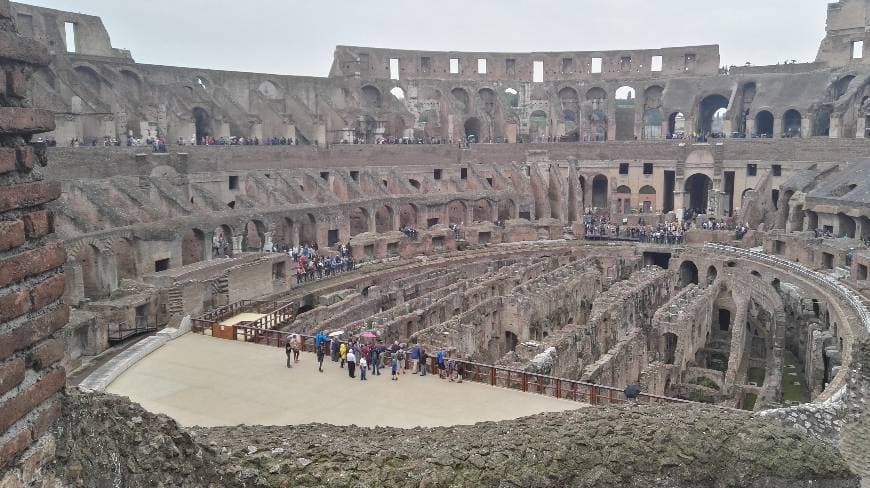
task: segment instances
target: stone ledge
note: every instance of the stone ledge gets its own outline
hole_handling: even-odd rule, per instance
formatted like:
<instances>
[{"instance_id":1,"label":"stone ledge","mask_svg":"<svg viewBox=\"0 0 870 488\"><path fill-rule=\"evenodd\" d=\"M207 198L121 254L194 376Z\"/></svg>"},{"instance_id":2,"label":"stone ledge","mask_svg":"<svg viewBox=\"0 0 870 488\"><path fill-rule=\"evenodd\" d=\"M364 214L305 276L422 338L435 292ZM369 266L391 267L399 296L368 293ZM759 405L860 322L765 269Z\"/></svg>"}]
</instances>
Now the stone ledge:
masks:
<instances>
[{"instance_id":1,"label":"stone ledge","mask_svg":"<svg viewBox=\"0 0 870 488\"><path fill-rule=\"evenodd\" d=\"M34 134L52 131L55 127L54 113L46 110L25 108L13 108L5 107L0 109L0 134ZM2 52L2 43L0 43L0 52Z\"/></svg>"},{"instance_id":2,"label":"stone ledge","mask_svg":"<svg viewBox=\"0 0 870 488\"><path fill-rule=\"evenodd\" d=\"M23 37L15 33L6 31L0 31L0 59L4 59L42 66L47 65L51 62L51 58L47 48L28 38Z\"/></svg>"}]
</instances>

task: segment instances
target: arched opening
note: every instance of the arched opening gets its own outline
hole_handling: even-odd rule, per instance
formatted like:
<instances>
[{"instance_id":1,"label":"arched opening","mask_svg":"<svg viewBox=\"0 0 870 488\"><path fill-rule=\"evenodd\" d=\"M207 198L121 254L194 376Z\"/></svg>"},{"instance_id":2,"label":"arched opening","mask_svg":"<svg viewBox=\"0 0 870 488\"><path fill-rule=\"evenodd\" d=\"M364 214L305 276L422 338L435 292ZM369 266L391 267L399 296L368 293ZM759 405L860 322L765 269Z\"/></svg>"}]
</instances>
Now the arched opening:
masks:
<instances>
[{"instance_id":1,"label":"arched opening","mask_svg":"<svg viewBox=\"0 0 870 488\"><path fill-rule=\"evenodd\" d=\"M695 214L703 214L707 212L708 208L708 201L709 193L712 189L712 181L710 177L704 174L696 173L688 178L685 184L686 200L685 202L686 208Z\"/></svg>"},{"instance_id":2,"label":"arched opening","mask_svg":"<svg viewBox=\"0 0 870 488\"><path fill-rule=\"evenodd\" d=\"M405 97L405 93L403 89L401 87L395 86L397 87L393 87L390 91L391 95L400 101L404 101Z\"/></svg>"},{"instance_id":3,"label":"arched opening","mask_svg":"<svg viewBox=\"0 0 870 488\"><path fill-rule=\"evenodd\" d=\"M216 228L212 237L212 257L231 257L233 254L233 233L229 226L223 225Z\"/></svg>"},{"instance_id":4,"label":"arched opening","mask_svg":"<svg viewBox=\"0 0 870 488\"><path fill-rule=\"evenodd\" d=\"M830 134L830 128L831 116L833 109L830 105L826 105L819 108L816 112L813 122L812 136L828 137Z\"/></svg>"},{"instance_id":5,"label":"arched opening","mask_svg":"<svg viewBox=\"0 0 870 488\"><path fill-rule=\"evenodd\" d=\"M674 364L678 341L678 337L676 334L668 332L661 336L660 348L662 360L667 364Z\"/></svg>"},{"instance_id":6,"label":"arched opening","mask_svg":"<svg viewBox=\"0 0 870 488\"><path fill-rule=\"evenodd\" d=\"M470 109L470 99L468 93L465 89L457 87L451 90L451 94L453 98L455 104L457 108L460 113L468 113Z\"/></svg>"},{"instance_id":7,"label":"arched opening","mask_svg":"<svg viewBox=\"0 0 870 488\"><path fill-rule=\"evenodd\" d=\"M363 106L367 108L380 108L382 104L382 99L381 92L375 87L370 85L366 85L361 88L361 98Z\"/></svg>"},{"instance_id":8,"label":"arched opening","mask_svg":"<svg viewBox=\"0 0 870 488\"><path fill-rule=\"evenodd\" d=\"M783 113L783 121L782 125L783 133L783 137L788 138L801 137L802 116L797 110L791 109Z\"/></svg>"},{"instance_id":9,"label":"arched opening","mask_svg":"<svg viewBox=\"0 0 870 488\"><path fill-rule=\"evenodd\" d=\"M129 93L133 94L135 98L139 98L141 95L141 80L139 76L135 73L131 71L127 70L120 70L119 74L120 73L123 85Z\"/></svg>"},{"instance_id":10,"label":"arched opening","mask_svg":"<svg viewBox=\"0 0 870 488\"><path fill-rule=\"evenodd\" d=\"M204 144L204 139L214 135L214 131L211 117L207 111L200 107L195 107L193 110L193 115L194 119L197 144Z\"/></svg>"},{"instance_id":11,"label":"arched opening","mask_svg":"<svg viewBox=\"0 0 870 488\"><path fill-rule=\"evenodd\" d=\"M517 212L516 206L513 200L507 199L499 202L498 207L498 219L503 222L504 221L516 218Z\"/></svg>"},{"instance_id":12,"label":"arched opening","mask_svg":"<svg viewBox=\"0 0 870 488\"><path fill-rule=\"evenodd\" d=\"M317 233L317 226L315 218L312 214L307 214L299 221L299 245L305 245L312 246L318 242Z\"/></svg>"},{"instance_id":13,"label":"arched opening","mask_svg":"<svg viewBox=\"0 0 870 488\"><path fill-rule=\"evenodd\" d=\"M513 88L506 88L505 91L505 97L507 106L513 108L518 108L519 102L519 98L518 91Z\"/></svg>"},{"instance_id":14,"label":"arched opening","mask_svg":"<svg viewBox=\"0 0 870 488\"><path fill-rule=\"evenodd\" d=\"M491 115L495 112L496 104L496 96L494 91L488 88L483 88L478 91L478 96L480 100L480 104L484 112Z\"/></svg>"},{"instance_id":15,"label":"arched opening","mask_svg":"<svg viewBox=\"0 0 870 488\"><path fill-rule=\"evenodd\" d=\"M685 287L691 284L697 284L699 283L697 266L691 261L686 260L681 263L679 270L680 287Z\"/></svg>"},{"instance_id":16,"label":"arched opening","mask_svg":"<svg viewBox=\"0 0 870 488\"><path fill-rule=\"evenodd\" d=\"M464 202L457 200L455 200L448 203L447 207L448 219L448 223L460 225L465 223L467 212L467 208Z\"/></svg>"},{"instance_id":17,"label":"arched opening","mask_svg":"<svg viewBox=\"0 0 870 488\"><path fill-rule=\"evenodd\" d=\"M631 190L628 186L624 185L619 185L616 190L619 206L618 204L619 210L625 214L631 213Z\"/></svg>"},{"instance_id":18,"label":"arched opening","mask_svg":"<svg viewBox=\"0 0 870 488\"><path fill-rule=\"evenodd\" d=\"M98 95L100 94L101 86L101 78L93 69L87 66L78 66L74 68L75 73L79 76L80 82L82 85L91 90Z\"/></svg>"},{"instance_id":19,"label":"arched opening","mask_svg":"<svg viewBox=\"0 0 870 488\"><path fill-rule=\"evenodd\" d=\"M386 205L382 205L375 211L375 218L376 232L383 233L396 230L392 228L393 212L392 208Z\"/></svg>"},{"instance_id":20,"label":"arched opening","mask_svg":"<svg viewBox=\"0 0 870 488\"><path fill-rule=\"evenodd\" d=\"M835 101L844 95L848 89L851 82L855 77L854 75L848 75L841 78L834 83L831 88L831 101Z\"/></svg>"},{"instance_id":21,"label":"arched opening","mask_svg":"<svg viewBox=\"0 0 870 488\"><path fill-rule=\"evenodd\" d=\"M112 254L117 272L117 279L134 279L138 277L137 268L137 261L135 248L131 240L124 238L118 238L112 244Z\"/></svg>"},{"instance_id":22,"label":"arched opening","mask_svg":"<svg viewBox=\"0 0 870 488\"><path fill-rule=\"evenodd\" d=\"M675 112L670 114L668 121L668 128L669 138L674 139L680 139L684 138L686 133L685 126L685 115L681 112Z\"/></svg>"},{"instance_id":23,"label":"arched opening","mask_svg":"<svg viewBox=\"0 0 870 488\"><path fill-rule=\"evenodd\" d=\"M608 205L608 181L606 176L602 175L597 175L593 178L592 187L592 203L593 207L605 209Z\"/></svg>"},{"instance_id":24,"label":"arched opening","mask_svg":"<svg viewBox=\"0 0 870 488\"><path fill-rule=\"evenodd\" d=\"M81 268L83 283L83 293L86 298L94 300L106 297L111 293L111 280L109 274L112 271L109 266L109 257L101 252L93 245L89 244L83 246L82 250L77 254L77 261Z\"/></svg>"},{"instance_id":25,"label":"arched opening","mask_svg":"<svg viewBox=\"0 0 870 488\"><path fill-rule=\"evenodd\" d=\"M271 81L267 80L261 83L258 87L257 91L264 97L271 100L275 100L280 99L282 95L281 91L277 85Z\"/></svg>"},{"instance_id":26,"label":"arched opening","mask_svg":"<svg viewBox=\"0 0 870 488\"><path fill-rule=\"evenodd\" d=\"M774 125L774 118L772 113L766 110L756 113L755 122L755 136L762 138L769 138L773 137Z\"/></svg>"},{"instance_id":27,"label":"arched opening","mask_svg":"<svg viewBox=\"0 0 870 488\"><path fill-rule=\"evenodd\" d=\"M559 184L560 176L558 172L558 168L551 166L549 170L549 181L547 194L550 210L550 217L554 219L561 220L562 218L562 192Z\"/></svg>"},{"instance_id":28,"label":"arched opening","mask_svg":"<svg viewBox=\"0 0 870 488\"><path fill-rule=\"evenodd\" d=\"M507 331L505 333L505 352L510 352L515 351L519 341L516 335L513 332Z\"/></svg>"},{"instance_id":29,"label":"arched opening","mask_svg":"<svg viewBox=\"0 0 870 488\"><path fill-rule=\"evenodd\" d=\"M628 86L622 86L615 91L615 106L616 140L634 140L636 135L634 129L634 125L636 105L636 90Z\"/></svg>"},{"instance_id":30,"label":"arched opening","mask_svg":"<svg viewBox=\"0 0 870 488\"><path fill-rule=\"evenodd\" d=\"M661 139L662 119L662 112L658 109L645 109L643 117L643 126L642 139Z\"/></svg>"},{"instance_id":31,"label":"arched opening","mask_svg":"<svg viewBox=\"0 0 870 488\"><path fill-rule=\"evenodd\" d=\"M260 220L252 220L247 223L245 227L245 232L242 239L242 250L245 252L262 252L265 239L265 226Z\"/></svg>"},{"instance_id":32,"label":"arched opening","mask_svg":"<svg viewBox=\"0 0 870 488\"><path fill-rule=\"evenodd\" d=\"M546 113L540 110L536 110L530 115L529 122L529 136L531 142L543 142L547 140L548 134L548 130L547 117Z\"/></svg>"},{"instance_id":33,"label":"arched opening","mask_svg":"<svg viewBox=\"0 0 870 488\"><path fill-rule=\"evenodd\" d=\"M295 246L297 244L294 233L295 227L293 220L289 218L282 218L284 219L279 219L275 226L273 234L273 242L279 246L279 248Z\"/></svg>"},{"instance_id":34,"label":"arched opening","mask_svg":"<svg viewBox=\"0 0 870 488\"><path fill-rule=\"evenodd\" d=\"M594 87L586 92L586 100L590 110L586 111L587 115L588 132L584 136L584 140L597 141L603 141L607 140L607 136L608 124L606 114L605 101L607 96L605 91L599 87Z\"/></svg>"},{"instance_id":35,"label":"arched opening","mask_svg":"<svg viewBox=\"0 0 870 488\"><path fill-rule=\"evenodd\" d=\"M855 220L851 217L842 213L838 213L837 216L839 232L838 233L840 237L856 238L856 225Z\"/></svg>"},{"instance_id":36,"label":"arched opening","mask_svg":"<svg viewBox=\"0 0 870 488\"><path fill-rule=\"evenodd\" d=\"M369 231L369 215L367 210L361 207L355 207L350 212L349 218L350 228L350 235L355 236Z\"/></svg>"},{"instance_id":37,"label":"arched opening","mask_svg":"<svg viewBox=\"0 0 870 488\"><path fill-rule=\"evenodd\" d=\"M488 222L492 221L493 211L492 203L488 200L482 199L475 202L473 209L473 220L477 222Z\"/></svg>"},{"instance_id":38,"label":"arched opening","mask_svg":"<svg viewBox=\"0 0 870 488\"><path fill-rule=\"evenodd\" d=\"M712 285L715 281L717 277L717 270L715 266L709 266L707 272L707 286Z\"/></svg>"},{"instance_id":39,"label":"arched opening","mask_svg":"<svg viewBox=\"0 0 870 488\"><path fill-rule=\"evenodd\" d=\"M479 119L475 117L471 117L465 121L464 126L464 130L465 138L466 142L471 143L476 143L481 141L480 136L481 123Z\"/></svg>"},{"instance_id":40,"label":"arched opening","mask_svg":"<svg viewBox=\"0 0 870 488\"><path fill-rule=\"evenodd\" d=\"M639 189L639 204L642 213L651 213L655 211L655 207L656 191L654 187L650 185L645 185Z\"/></svg>"},{"instance_id":41,"label":"arched opening","mask_svg":"<svg viewBox=\"0 0 870 488\"><path fill-rule=\"evenodd\" d=\"M417 207L413 204L407 203L400 206L399 211L399 224L401 228L407 225L412 227L416 227L417 223Z\"/></svg>"},{"instance_id":42,"label":"arched opening","mask_svg":"<svg viewBox=\"0 0 870 488\"><path fill-rule=\"evenodd\" d=\"M708 136L714 133L714 122L716 122L720 133L724 132L722 126L724 123L724 117L728 107L728 99L722 95L714 94L706 97L702 100L699 106L698 134L704 136Z\"/></svg>"},{"instance_id":43,"label":"arched opening","mask_svg":"<svg viewBox=\"0 0 870 488\"><path fill-rule=\"evenodd\" d=\"M194 228L186 231L183 236L181 244L182 250L182 265L184 266L204 260L206 257L206 252L205 236L204 232L199 229Z\"/></svg>"}]
</instances>

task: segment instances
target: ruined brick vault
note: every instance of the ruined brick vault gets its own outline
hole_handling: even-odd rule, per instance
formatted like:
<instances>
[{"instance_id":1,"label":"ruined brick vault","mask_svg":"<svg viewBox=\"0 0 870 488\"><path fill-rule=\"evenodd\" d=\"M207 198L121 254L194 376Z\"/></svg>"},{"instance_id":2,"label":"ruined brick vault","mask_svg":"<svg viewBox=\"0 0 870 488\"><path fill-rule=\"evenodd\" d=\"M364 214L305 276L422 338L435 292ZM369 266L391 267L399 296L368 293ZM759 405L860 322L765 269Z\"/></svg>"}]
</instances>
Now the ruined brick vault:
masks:
<instances>
[{"instance_id":1,"label":"ruined brick vault","mask_svg":"<svg viewBox=\"0 0 870 488\"><path fill-rule=\"evenodd\" d=\"M425 52L338 46L328 78L315 78L143 65L112 45L100 18L0 1L0 452L1 486L406 486L853 487L870 482L870 426L866 410L870 364L870 315L867 311L870 226L870 58L862 52L870 27L870 1L844 0L829 5L826 34L814 63L720 69L717 45L609 52L509 53ZM523 372L616 387L637 383L645 393L690 401L669 406L597 406L570 412L448 428L398 430L310 425L186 429L123 398L74 388L96 356L123 343L124 330L171 328L246 300L274 300L291 310L268 328L291 332L377 327L386 339L446 348L465 359ZM338 243L348 243L359 270L307 286L295 286L292 258L272 248L308 244L330 254ZM695 225L679 244L586 240L586 222L594 216L630 229L680 222L690 209ZM169 152L156 153L131 141L161 137ZM202 140L229 141L257 139L258 145L197 146ZM709 221L724 222L730 230L700 229ZM749 232L737 240L734 224L748 224ZM416 228L415 239L399 229Z\"/></svg>"}]
</instances>

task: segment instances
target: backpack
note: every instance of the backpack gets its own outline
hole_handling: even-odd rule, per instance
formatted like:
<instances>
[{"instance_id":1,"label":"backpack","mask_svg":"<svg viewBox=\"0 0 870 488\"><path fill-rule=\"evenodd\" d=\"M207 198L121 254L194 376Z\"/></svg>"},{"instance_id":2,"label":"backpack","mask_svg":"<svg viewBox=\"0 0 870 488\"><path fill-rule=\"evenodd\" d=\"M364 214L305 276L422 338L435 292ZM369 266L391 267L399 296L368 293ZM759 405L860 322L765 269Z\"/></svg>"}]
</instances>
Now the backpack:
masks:
<instances>
[{"instance_id":1,"label":"backpack","mask_svg":"<svg viewBox=\"0 0 870 488\"><path fill-rule=\"evenodd\" d=\"M397 357L399 361L404 361L405 359L405 351L400 349L397 353Z\"/></svg>"}]
</instances>

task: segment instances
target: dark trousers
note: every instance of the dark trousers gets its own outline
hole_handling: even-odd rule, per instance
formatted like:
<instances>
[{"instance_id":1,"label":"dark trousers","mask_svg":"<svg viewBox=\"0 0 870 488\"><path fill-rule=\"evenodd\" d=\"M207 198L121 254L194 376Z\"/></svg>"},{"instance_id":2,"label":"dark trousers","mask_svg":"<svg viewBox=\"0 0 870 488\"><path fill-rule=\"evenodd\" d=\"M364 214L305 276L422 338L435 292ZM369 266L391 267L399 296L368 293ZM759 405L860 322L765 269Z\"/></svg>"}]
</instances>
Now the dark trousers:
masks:
<instances>
[{"instance_id":1,"label":"dark trousers","mask_svg":"<svg viewBox=\"0 0 870 488\"><path fill-rule=\"evenodd\" d=\"M291 354L288 353L286 356L287 356L287 361L286 366L289 368L293 367L292 366L291 361L292 357Z\"/></svg>"},{"instance_id":2,"label":"dark trousers","mask_svg":"<svg viewBox=\"0 0 870 488\"><path fill-rule=\"evenodd\" d=\"M349 375L351 378L355 378L355 371L356 363L354 362L348 362L348 369Z\"/></svg>"}]
</instances>

